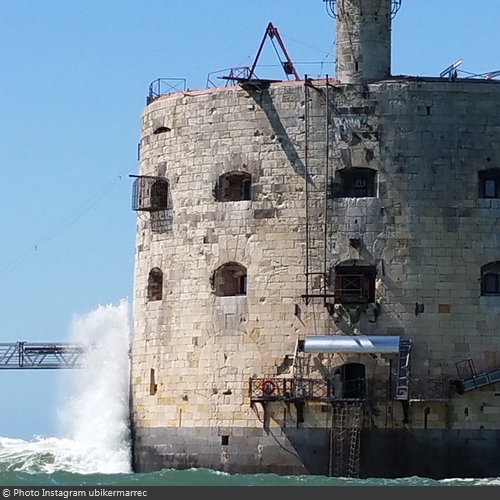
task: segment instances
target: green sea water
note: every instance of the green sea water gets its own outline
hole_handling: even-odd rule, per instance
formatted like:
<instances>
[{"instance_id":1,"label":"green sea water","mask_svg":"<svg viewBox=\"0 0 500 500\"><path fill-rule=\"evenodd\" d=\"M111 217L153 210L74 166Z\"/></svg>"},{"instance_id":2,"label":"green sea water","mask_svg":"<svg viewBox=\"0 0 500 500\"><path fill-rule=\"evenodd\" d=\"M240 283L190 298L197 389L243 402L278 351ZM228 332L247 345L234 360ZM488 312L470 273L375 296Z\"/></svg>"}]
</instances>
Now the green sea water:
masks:
<instances>
[{"instance_id":1,"label":"green sea water","mask_svg":"<svg viewBox=\"0 0 500 500\"><path fill-rule=\"evenodd\" d=\"M5 486L129 486L137 487L144 486L290 486L428 486L500 486L500 478L482 479L451 479L439 481L417 477L413 477L398 479L385 479L381 478L363 479L336 478L320 476L280 476L272 474L228 474L205 469L192 470L164 470L152 473L88 474L79 474L62 471L58 471L48 474L7 471L0 472L0 485Z\"/></svg>"},{"instance_id":2,"label":"green sea water","mask_svg":"<svg viewBox=\"0 0 500 500\"><path fill-rule=\"evenodd\" d=\"M476 479L458 478L439 481L420 477L412 477L397 479L374 478L366 479L357 479L307 475L283 476L272 474L233 474L201 468L182 470L167 469L150 473L134 473L131 468L129 450L124 446L112 450L90 446L84 446L71 440L54 438L40 438L30 441L0 437L0 486L35 487L77 486L100 487L182 486L353 486L500 486L500 478Z\"/></svg>"}]
</instances>

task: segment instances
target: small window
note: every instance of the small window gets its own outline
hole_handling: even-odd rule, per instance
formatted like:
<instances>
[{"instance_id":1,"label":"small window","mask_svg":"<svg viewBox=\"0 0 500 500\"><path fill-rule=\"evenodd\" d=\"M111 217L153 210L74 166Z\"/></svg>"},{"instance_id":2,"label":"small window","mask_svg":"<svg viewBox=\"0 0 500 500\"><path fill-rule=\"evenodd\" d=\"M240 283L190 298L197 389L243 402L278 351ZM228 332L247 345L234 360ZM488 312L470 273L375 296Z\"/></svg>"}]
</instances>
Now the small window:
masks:
<instances>
[{"instance_id":1,"label":"small window","mask_svg":"<svg viewBox=\"0 0 500 500\"><path fill-rule=\"evenodd\" d=\"M155 371L152 367L150 370L150 375L149 394L151 395L155 395L157 391L157 385L155 379Z\"/></svg>"},{"instance_id":2,"label":"small window","mask_svg":"<svg viewBox=\"0 0 500 500\"><path fill-rule=\"evenodd\" d=\"M247 270L242 264L231 262L222 265L215 271L213 281L213 286L216 296L228 296L247 295Z\"/></svg>"},{"instance_id":3,"label":"small window","mask_svg":"<svg viewBox=\"0 0 500 500\"><path fill-rule=\"evenodd\" d=\"M167 180L163 178L144 176L140 176L134 181L133 190L133 198L132 209L138 211L147 211L152 212L164 210L168 208L169 196L168 198L169 184Z\"/></svg>"},{"instance_id":4,"label":"small window","mask_svg":"<svg viewBox=\"0 0 500 500\"><path fill-rule=\"evenodd\" d=\"M481 295L486 296L500 296L500 262L493 262L495 263L490 263L484 266L481 271Z\"/></svg>"},{"instance_id":5,"label":"small window","mask_svg":"<svg viewBox=\"0 0 500 500\"><path fill-rule=\"evenodd\" d=\"M154 134L156 135L167 132L170 132L171 129L167 127L163 126L160 126L154 130Z\"/></svg>"},{"instance_id":6,"label":"small window","mask_svg":"<svg viewBox=\"0 0 500 500\"><path fill-rule=\"evenodd\" d=\"M149 272L148 283L148 300L155 301L162 300L163 279L163 275L162 271L158 268L154 268Z\"/></svg>"},{"instance_id":7,"label":"small window","mask_svg":"<svg viewBox=\"0 0 500 500\"><path fill-rule=\"evenodd\" d=\"M245 172L238 171L232 172L220 176L216 188L216 197L217 201L226 202L251 200L251 175Z\"/></svg>"},{"instance_id":8,"label":"small window","mask_svg":"<svg viewBox=\"0 0 500 500\"><path fill-rule=\"evenodd\" d=\"M340 179L340 188L339 197L351 197L355 198L362 197L375 197L375 181L376 171L365 168L351 168L349 169L344 169L337 171Z\"/></svg>"},{"instance_id":9,"label":"small window","mask_svg":"<svg viewBox=\"0 0 500 500\"><path fill-rule=\"evenodd\" d=\"M484 198L491 199L500 198L500 169L490 169L483 171L479 172L479 197Z\"/></svg>"},{"instance_id":10,"label":"small window","mask_svg":"<svg viewBox=\"0 0 500 500\"><path fill-rule=\"evenodd\" d=\"M334 295L336 303L356 304L371 303L375 302L375 286L376 270L373 266L365 265L353 265L350 263L347 265L339 264L335 269Z\"/></svg>"}]
</instances>

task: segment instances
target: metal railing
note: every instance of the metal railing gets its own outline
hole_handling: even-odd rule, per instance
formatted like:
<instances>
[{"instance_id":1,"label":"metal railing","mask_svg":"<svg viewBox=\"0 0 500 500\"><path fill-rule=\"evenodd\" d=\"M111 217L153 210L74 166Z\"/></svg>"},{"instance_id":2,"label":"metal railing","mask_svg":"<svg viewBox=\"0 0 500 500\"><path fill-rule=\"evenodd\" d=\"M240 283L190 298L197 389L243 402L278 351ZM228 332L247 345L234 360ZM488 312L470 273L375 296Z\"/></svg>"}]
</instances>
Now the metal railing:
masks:
<instances>
[{"instance_id":1,"label":"metal railing","mask_svg":"<svg viewBox=\"0 0 500 500\"><path fill-rule=\"evenodd\" d=\"M249 383L250 397L252 401L305 401L328 402L344 400L362 400L366 399L369 391L366 379L359 379L343 382L343 386L340 394L336 394L333 382L329 379L297 378L270 378L251 378Z\"/></svg>"},{"instance_id":2,"label":"metal railing","mask_svg":"<svg viewBox=\"0 0 500 500\"><path fill-rule=\"evenodd\" d=\"M216 81L220 79L225 80L224 86L229 86L239 82L239 81L249 79L251 75L251 68L246 66L240 67L235 67L219 70L212 72L207 75L207 79L206 88L214 88L219 87L222 85Z\"/></svg>"},{"instance_id":3,"label":"metal railing","mask_svg":"<svg viewBox=\"0 0 500 500\"><path fill-rule=\"evenodd\" d=\"M83 356L87 349L80 345L68 343L14 342L16 343L0 343L0 369L49 369L78 368L82 367Z\"/></svg>"},{"instance_id":4,"label":"metal railing","mask_svg":"<svg viewBox=\"0 0 500 500\"><path fill-rule=\"evenodd\" d=\"M365 400L378 401L391 400L395 399L396 391L395 381L359 378L354 380L343 381L341 389L334 387L334 383L331 379L293 378L285 378L270 377L266 378L251 378L249 382L250 401L257 402L280 401L291 402L295 401L332 403L338 401L361 401ZM449 379L445 377L422 379L411 379L409 385L409 401L444 401L449 399L451 395L451 384Z\"/></svg>"},{"instance_id":5,"label":"metal railing","mask_svg":"<svg viewBox=\"0 0 500 500\"><path fill-rule=\"evenodd\" d=\"M181 92L186 90L186 80L179 78L160 78L150 83L147 99L146 101L148 105L155 100L161 96L166 95L177 92Z\"/></svg>"},{"instance_id":6,"label":"metal railing","mask_svg":"<svg viewBox=\"0 0 500 500\"><path fill-rule=\"evenodd\" d=\"M419 379L413 378L409 380L409 399L412 401L441 401L449 399L451 394L451 383L449 378L441 377L436 378Z\"/></svg>"}]
</instances>

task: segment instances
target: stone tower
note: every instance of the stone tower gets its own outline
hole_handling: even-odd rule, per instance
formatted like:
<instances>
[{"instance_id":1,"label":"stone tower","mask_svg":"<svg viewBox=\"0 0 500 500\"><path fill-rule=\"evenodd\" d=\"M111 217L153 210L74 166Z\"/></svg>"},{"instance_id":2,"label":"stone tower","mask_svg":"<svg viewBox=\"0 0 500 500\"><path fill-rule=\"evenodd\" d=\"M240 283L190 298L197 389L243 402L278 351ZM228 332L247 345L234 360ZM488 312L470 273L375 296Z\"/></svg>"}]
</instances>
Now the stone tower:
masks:
<instances>
[{"instance_id":1,"label":"stone tower","mask_svg":"<svg viewBox=\"0 0 500 500\"><path fill-rule=\"evenodd\" d=\"M500 320L500 81L489 79L390 76L390 21L398 0L334 0L338 25L338 78L276 81L243 78L226 87L150 93L142 115L139 174L134 182L133 207L137 214L131 370L131 411L135 471L142 472L170 468L202 467L236 473L316 474L348 477L500 477L500 337L497 330Z\"/></svg>"},{"instance_id":2,"label":"stone tower","mask_svg":"<svg viewBox=\"0 0 500 500\"><path fill-rule=\"evenodd\" d=\"M337 22L336 57L337 79L342 83L357 83L377 81L389 77L391 73L391 22L392 0L336 0Z\"/></svg>"}]
</instances>

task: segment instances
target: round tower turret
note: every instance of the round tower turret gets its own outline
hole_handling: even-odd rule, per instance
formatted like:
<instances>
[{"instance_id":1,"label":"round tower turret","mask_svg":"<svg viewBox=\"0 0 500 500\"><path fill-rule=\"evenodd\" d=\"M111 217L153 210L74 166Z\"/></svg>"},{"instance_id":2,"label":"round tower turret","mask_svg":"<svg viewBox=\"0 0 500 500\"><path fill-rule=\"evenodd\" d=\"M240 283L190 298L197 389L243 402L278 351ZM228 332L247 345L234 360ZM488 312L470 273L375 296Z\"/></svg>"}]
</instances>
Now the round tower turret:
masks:
<instances>
[{"instance_id":1,"label":"round tower turret","mask_svg":"<svg viewBox=\"0 0 500 500\"><path fill-rule=\"evenodd\" d=\"M372 82L389 77L391 73L391 21L393 14L399 7L402 0L359 0L335 0L335 13L337 21L336 36L336 77L342 83L351 83Z\"/></svg>"}]
</instances>

